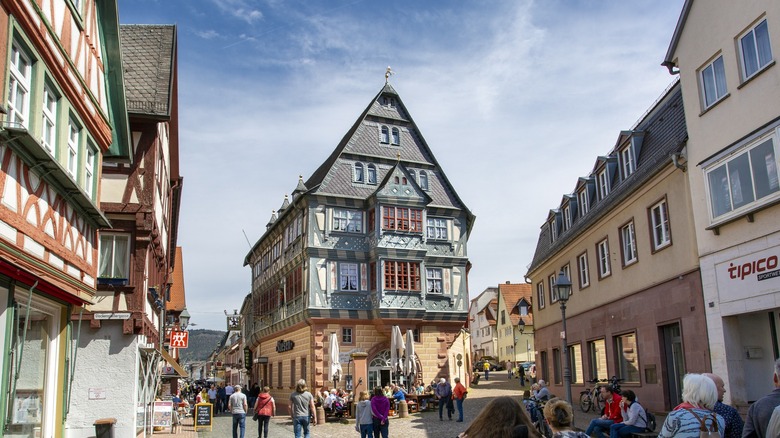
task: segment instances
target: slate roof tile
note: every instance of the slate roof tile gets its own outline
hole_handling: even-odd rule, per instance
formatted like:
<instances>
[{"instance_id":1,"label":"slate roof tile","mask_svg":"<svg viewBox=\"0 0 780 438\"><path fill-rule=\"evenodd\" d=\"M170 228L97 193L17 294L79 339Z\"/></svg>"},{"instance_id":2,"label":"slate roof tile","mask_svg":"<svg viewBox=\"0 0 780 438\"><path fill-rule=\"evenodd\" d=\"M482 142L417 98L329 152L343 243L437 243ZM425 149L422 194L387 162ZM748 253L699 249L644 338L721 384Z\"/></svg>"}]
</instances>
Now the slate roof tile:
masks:
<instances>
[{"instance_id":1,"label":"slate roof tile","mask_svg":"<svg viewBox=\"0 0 780 438\"><path fill-rule=\"evenodd\" d=\"M174 59L176 47L176 25L120 25L120 42L122 54L127 108L129 113L169 116L172 90L172 79Z\"/></svg>"}]
</instances>

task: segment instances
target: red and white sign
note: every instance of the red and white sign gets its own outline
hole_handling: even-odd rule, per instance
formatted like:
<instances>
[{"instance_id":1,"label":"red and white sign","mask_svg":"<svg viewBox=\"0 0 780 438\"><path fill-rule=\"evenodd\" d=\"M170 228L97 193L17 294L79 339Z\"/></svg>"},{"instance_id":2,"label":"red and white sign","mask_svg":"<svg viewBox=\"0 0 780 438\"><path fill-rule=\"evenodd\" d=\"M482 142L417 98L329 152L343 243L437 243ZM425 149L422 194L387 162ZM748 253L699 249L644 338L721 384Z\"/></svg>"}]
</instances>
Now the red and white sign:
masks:
<instances>
[{"instance_id":1,"label":"red and white sign","mask_svg":"<svg viewBox=\"0 0 780 438\"><path fill-rule=\"evenodd\" d=\"M189 333L186 331L179 331L173 330L175 331L171 331L170 338L170 348L180 348L184 349L188 348L188 337Z\"/></svg>"},{"instance_id":2,"label":"red and white sign","mask_svg":"<svg viewBox=\"0 0 780 438\"><path fill-rule=\"evenodd\" d=\"M768 293L780 291L780 247L774 247L765 250L759 251L740 257L724 261L715 265L717 282L721 295L721 299L725 298L729 301L741 300Z\"/></svg>"}]
</instances>

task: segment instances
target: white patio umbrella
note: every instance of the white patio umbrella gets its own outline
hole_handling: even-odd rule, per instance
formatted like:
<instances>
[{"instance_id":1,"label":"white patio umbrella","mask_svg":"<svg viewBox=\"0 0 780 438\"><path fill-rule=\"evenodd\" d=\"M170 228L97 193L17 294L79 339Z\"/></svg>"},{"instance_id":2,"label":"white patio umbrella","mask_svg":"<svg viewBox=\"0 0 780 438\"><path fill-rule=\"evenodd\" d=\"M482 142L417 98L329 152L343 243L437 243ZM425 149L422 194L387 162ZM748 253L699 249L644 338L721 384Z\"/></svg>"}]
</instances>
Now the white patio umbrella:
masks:
<instances>
[{"instance_id":1,"label":"white patio umbrella","mask_svg":"<svg viewBox=\"0 0 780 438\"><path fill-rule=\"evenodd\" d=\"M416 358L414 348L414 338L413 333L411 329L408 329L406 335L406 345L405 347L406 357L404 365L404 371L407 376L409 380L408 384L410 389L414 381L413 375L416 375L417 371L416 366Z\"/></svg>"},{"instance_id":2,"label":"white patio umbrella","mask_svg":"<svg viewBox=\"0 0 780 438\"><path fill-rule=\"evenodd\" d=\"M397 374L398 370L401 366L401 358L405 349L403 338L399 326L393 326L391 330L391 343L390 347L391 351L391 362L390 364L393 374Z\"/></svg>"},{"instance_id":3,"label":"white patio umbrella","mask_svg":"<svg viewBox=\"0 0 780 438\"><path fill-rule=\"evenodd\" d=\"M329 376L331 381L336 381L338 377L340 379L342 373L342 369L339 358L340 354L337 336L336 333L332 333L330 339L330 346L329 350L330 360L330 371Z\"/></svg>"}]
</instances>

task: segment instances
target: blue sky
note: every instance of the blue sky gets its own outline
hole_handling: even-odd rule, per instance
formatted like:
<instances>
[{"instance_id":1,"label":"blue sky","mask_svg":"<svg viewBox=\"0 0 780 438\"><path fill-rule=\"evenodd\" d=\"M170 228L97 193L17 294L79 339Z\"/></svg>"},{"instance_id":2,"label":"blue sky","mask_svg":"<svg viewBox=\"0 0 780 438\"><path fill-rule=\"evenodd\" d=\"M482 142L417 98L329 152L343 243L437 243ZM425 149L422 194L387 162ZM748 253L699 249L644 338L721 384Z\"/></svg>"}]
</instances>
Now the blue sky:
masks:
<instances>
[{"instance_id":1,"label":"blue sky","mask_svg":"<svg viewBox=\"0 0 780 438\"><path fill-rule=\"evenodd\" d=\"M477 217L469 243L471 297L504 281L521 282L534 253L539 230L550 208L557 208L563 194L572 192L578 177L589 173L597 156L609 152L622 129L629 129L674 79L661 64L684 0L393 1L173 0L118 0L121 24L177 24L178 34L181 171L185 180L178 242L182 246L188 308L198 328L225 329L224 310L239 309L250 288L250 270L241 265L249 250L244 231L253 245L263 233L271 213L296 186L299 174L306 179L329 154L383 85L385 68L390 65L396 73L391 80L458 194Z\"/></svg>"}]
</instances>

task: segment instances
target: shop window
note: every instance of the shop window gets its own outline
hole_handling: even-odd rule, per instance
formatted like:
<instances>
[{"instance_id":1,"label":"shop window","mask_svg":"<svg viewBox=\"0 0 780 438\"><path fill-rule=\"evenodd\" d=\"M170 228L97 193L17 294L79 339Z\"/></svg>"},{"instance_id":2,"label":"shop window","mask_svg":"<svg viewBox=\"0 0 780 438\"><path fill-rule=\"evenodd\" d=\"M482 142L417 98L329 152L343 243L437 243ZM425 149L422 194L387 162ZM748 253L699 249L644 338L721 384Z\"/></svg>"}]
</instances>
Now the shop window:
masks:
<instances>
[{"instance_id":1,"label":"shop window","mask_svg":"<svg viewBox=\"0 0 780 438\"><path fill-rule=\"evenodd\" d=\"M639 383L640 380L638 347L636 341L636 335L634 332L614 337L617 365L618 377L623 379L627 382Z\"/></svg>"},{"instance_id":2,"label":"shop window","mask_svg":"<svg viewBox=\"0 0 780 438\"><path fill-rule=\"evenodd\" d=\"M583 372L582 359L581 344L574 344L568 346L568 353L569 365L571 373L571 383L583 383Z\"/></svg>"},{"instance_id":3,"label":"shop window","mask_svg":"<svg viewBox=\"0 0 780 438\"><path fill-rule=\"evenodd\" d=\"M608 379L607 361L605 340L603 339L593 340L588 342L588 349L590 373L590 379Z\"/></svg>"}]
</instances>

